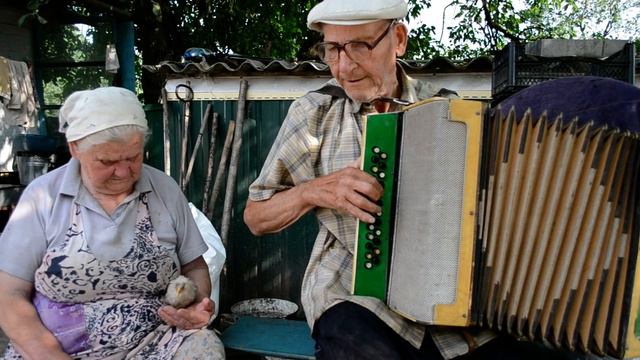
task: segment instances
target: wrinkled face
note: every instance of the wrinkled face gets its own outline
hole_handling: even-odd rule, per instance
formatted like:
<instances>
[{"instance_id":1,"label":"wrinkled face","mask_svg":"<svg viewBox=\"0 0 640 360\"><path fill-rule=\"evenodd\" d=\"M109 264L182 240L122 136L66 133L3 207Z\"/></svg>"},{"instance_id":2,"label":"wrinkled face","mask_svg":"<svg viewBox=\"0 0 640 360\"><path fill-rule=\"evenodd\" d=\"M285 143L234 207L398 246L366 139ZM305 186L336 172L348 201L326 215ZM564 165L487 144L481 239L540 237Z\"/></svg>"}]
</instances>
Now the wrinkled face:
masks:
<instances>
[{"instance_id":1,"label":"wrinkled face","mask_svg":"<svg viewBox=\"0 0 640 360\"><path fill-rule=\"evenodd\" d=\"M91 192L106 195L120 195L132 193L135 182L139 179L143 161L143 152L144 140L142 134L134 134L127 140L123 142L109 142L92 146L81 153L74 142L70 146L71 154L80 162L82 179L86 186Z\"/></svg>"},{"instance_id":2,"label":"wrinkled face","mask_svg":"<svg viewBox=\"0 0 640 360\"><path fill-rule=\"evenodd\" d=\"M346 56L344 50L340 51L339 59L333 63L329 63L332 75L346 91L351 98L360 102L364 102L380 96L401 96L396 71L396 58L403 55L406 49L407 39L407 31L405 26L401 24L394 24L389 31L372 50L367 60L356 62ZM367 24L346 26L342 25L323 24L322 29L325 42L334 42L342 44L352 41L364 41L370 44L383 34L389 25L390 21L383 20Z\"/></svg>"}]
</instances>

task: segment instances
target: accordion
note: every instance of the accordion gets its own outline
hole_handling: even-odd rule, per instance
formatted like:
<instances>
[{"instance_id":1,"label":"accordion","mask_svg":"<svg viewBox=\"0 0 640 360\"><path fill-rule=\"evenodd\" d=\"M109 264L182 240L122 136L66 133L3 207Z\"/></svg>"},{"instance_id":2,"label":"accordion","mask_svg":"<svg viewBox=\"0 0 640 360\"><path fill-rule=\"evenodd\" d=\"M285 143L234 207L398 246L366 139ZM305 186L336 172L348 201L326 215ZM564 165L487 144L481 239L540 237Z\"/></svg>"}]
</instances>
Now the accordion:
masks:
<instances>
[{"instance_id":1,"label":"accordion","mask_svg":"<svg viewBox=\"0 0 640 360\"><path fill-rule=\"evenodd\" d=\"M638 186L640 165L638 128L621 125L619 116L606 110L592 116L563 110L535 111L536 105L507 104L490 110L481 102L452 99L434 98L412 105L401 112L370 115L364 119L362 169L375 176L385 189L375 224L358 223L354 265L353 294L380 298L393 310L414 321L425 324L456 326L477 326L551 344L564 349L624 358L640 356L640 275L637 270L640 210ZM632 94L637 110L640 97L637 92ZM616 116L612 119L593 118Z\"/></svg>"}]
</instances>

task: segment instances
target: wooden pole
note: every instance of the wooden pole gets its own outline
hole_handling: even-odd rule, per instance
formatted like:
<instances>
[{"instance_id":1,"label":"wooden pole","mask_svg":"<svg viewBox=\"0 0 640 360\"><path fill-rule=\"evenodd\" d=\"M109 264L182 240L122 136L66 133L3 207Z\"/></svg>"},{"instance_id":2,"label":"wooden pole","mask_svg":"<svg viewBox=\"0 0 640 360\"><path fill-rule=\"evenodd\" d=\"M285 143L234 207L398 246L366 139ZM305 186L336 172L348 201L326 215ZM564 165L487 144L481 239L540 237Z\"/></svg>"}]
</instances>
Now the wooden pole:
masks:
<instances>
[{"instance_id":1,"label":"wooden pole","mask_svg":"<svg viewBox=\"0 0 640 360\"><path fill-rule=\"evenodd\" d=\"M190 101L186 101L182 103L184 107L183 130L181 140L181 150L180 173L180 185L183 192L186 190L185 181L186 166L187 150L189 133L190 117Z\"/></svg>"},{"instance_id":2,"label":"wooden pole","mask_svg":"<svg viewBox=\"0 0 640 360\"><path fill-rule=\"evenodd\" d=\"M236 122L233 145L230 162L225 195L225 199L223 211L223 216L221 230L221 239L226 249L228 245L228 235L232 210L232 204L235 194L237 169L240 156L240 150L242 142L243 128L243 124L245 116L246 103L248 83L246 79L241 79L240 84Z\"/></svg>"},{"instance_id":3,"label":"wooden pole","mask_svg":"<svg viewBox=\"0 0 640 360\"><path fill-rule=\"evenodd\" d=\"M217 134L218 122L218 113L213 112L213 118L211 128L211 134L209 146L209 150L207 170L205 181L203 194L202 211L204 214L208 214L208 210L209 202L208 204L210 190L212 185L213 170L215 155L216 138Z\"/></svg>"},{"instance_id":4,"label":"wooden pole","mask_svg":"<svg viewBox=\"0 0 640 360\"><path fill-rule=\"evenodd\" d=\"M169 127L169 118L167 98L167 92L164 86L161 90L162 103L163 111L163 145L164 167L164 173L171 177L171 159L170 150Z\"/></svg>"},{"instance_id":5,"label":"wooden pole","mask_svg":"<svg viewBox=\"0 0 640 360\"><path fill-rule=\"evenodd\" d=\"M217 170L216 177L214 183L211 197L209 201L208 208L208 213L205 213L210 220L212 220L215 204L217 198L221 188L222 183L222 179L226 171L228 155L230 151L234 133L235 127L235 121L230 121L228 127L226 136L223 148L221 155L221 159Z\"/></svg>"},{"instance_id":6,"label":"wooden pole","mask_svg":"<svg viewBox=\"0 0 640 360\"><path fill-rule=\"evenodd\" d=\"M189 183L192 173L193 168L198 151L202 143L202 139L212 106L210 102L206 108L205 112L201 120L200 128L197 137L196 142L189 161L187 171L185 177L185 181L184 188L186 189Z\"/></svg>"},{"instance_id":7,"label":"wooden pole","mask_svg":"<svg viewBox=\"0 0 640 360\"><path fill-rule=\"evenodd\" d=\"M175 90L176 96L183 104L183 125L181 137L181 148L179 170L179 183L182 191L186 191L185 179L187 164L187 153L191 113L191 102L193 99L193 91L190 85L190 81L187 81L186 84L181 84L177 85ZM184 90L180 89L184 88Z\"/></svg>"}]
</instances>

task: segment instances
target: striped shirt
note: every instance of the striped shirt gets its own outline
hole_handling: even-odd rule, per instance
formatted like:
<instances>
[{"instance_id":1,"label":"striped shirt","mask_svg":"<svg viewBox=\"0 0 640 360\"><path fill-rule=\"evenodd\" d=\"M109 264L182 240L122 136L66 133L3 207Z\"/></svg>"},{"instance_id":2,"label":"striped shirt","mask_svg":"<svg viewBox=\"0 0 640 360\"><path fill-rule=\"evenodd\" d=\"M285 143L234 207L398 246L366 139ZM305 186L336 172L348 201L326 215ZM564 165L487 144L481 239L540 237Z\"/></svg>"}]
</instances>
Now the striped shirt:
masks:
<instances>
[{"instance_id":1,"label":"striped shirt","mask_svg":"<svg viewBox=\"0 0 640 360\"><path fill-rule=\"evenodd\" d=\"M260 174L249 188L249 197L253 202L270 199L276 192L286 190L296 185L337 171L351 164L360 157L362 140L361 115L376 111L370 106L347 98L338 98L316 92L309 92L292 104ZM334 209L316 208L315 213L319 221L320 227L303 280L301 300L310 328L326 309L342 301L349 301L367 308L416 348L420 347L426 332L432 334L435 343L445 358L450 358L467 353L470 348L469 344L478 345L489 340L490 336L471 337L458 329L439 327L427 327L410 321L389 309L382 301L371 297L351 295L355 240L357 223L354 217ZM430 84L411 79L398 67L402 77L402 99L413 102L434 96L438 90ZM333 79L327 84L337 86L337 81ZM397 111L402 109L392 107L389 111Z\"/></svg>"}]
</instances>

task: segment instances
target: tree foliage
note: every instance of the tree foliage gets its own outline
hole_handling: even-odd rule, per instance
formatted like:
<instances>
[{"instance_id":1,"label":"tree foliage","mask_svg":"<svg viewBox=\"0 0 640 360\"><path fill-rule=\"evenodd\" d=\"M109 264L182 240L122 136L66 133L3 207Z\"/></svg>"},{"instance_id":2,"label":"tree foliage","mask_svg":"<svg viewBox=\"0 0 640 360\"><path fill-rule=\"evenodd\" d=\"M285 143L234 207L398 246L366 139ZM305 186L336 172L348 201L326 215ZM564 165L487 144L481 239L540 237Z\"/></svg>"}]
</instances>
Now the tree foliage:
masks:
<instances>
[{"instance_id":1,"label":"tree foliage","mask_svg":"<svg viewBox=\"0 0 640 360\"><path fill-rule=\"evenodd\" d=\"M406 57L416 59L429 59L441 55L456 60L463 60L491 53L501 48L509 41L524 42L544 38L610 38L629 33L636 41L640 36L638 27L640 0L409 0L410 12L405 20L411 25L409 46ZM136 36L135 44L143 64L157 64L165 60L178 61L188 47L204 47L219 55L232 54L270 59L303 60L314 58L309 50L320 38L319 34L306 28L306 14L320 0L276 1L252 0L102 0L103 3L117 4L119 12L127 12L135 25ZM62 2L46 0L30 0L29 6L32 11L29 15L41 22L51 20L42 9L62 8L67 12L74 12L88 19L106 18L104 9L84 8L76 4L90 4L90 2ZM454 24L448 27L448 38L439 38L434 27L417 23L420 14L430 10L433 1L448 1L447 11L454 13ZM147 72L141 72L145 102L157 102L162 79ZM66 33L59 38L64 42L82 47L78 34ZM51 51L67 57L64 44L51 42Z\"/></svg>"},{"instance_id":2,"label":"tree foliage","mask_svg":"<svg viewBox=\"0 0 640 360\"><path fill-rule=\"evenodd\" d=\"M178 61L185 50L190 47L201 47L209 49L218 54L238 54L252 57L285 59L290 60L310 58L309 50L314 43L319 40L319 35L306 30L306 14L316 2L311 0L292 1L232 0L188 0L184 1L166 0L132 0L131 10L136 27L136 44L142 55L144 64L155 64L165 60ZM146 90L154 87L159 88L158 79L147 73L143 73L143 83L153 84L149 86L142 85ZM157 99L157 91L144 97L148 100Z\"/></svg>"},{"instance_id":3,"label":"tree foliage","mask_svg":"<svg viewBox=\"0 0 640 360\"><path fill-rule=\"evenodd\" d=\"M57 25L48 23L43 26L41 33L41 47L39 48L41 64L56 63L55 67L42 66L41 73L43 84L46 104L61 104L64 98L77 90L83 90L100 85L108 85L114 76L103 71L104 65L79 67L71 66L66 66L77 62L104 61L106 44L111 42L112 32L109 26L89 27L83 33L78 27L71 25Z\"/></svg>"},{"instance_id":4,"label":"tree foliage","mask_svg":"<svg viewBox=\"0 0 640 360\"><path fill-rule=\"evenodd\" d=\"M508 41L525 42L547 38L588 39L618 38L627 36L636 41L640 38L640 29L636 26L640 18L640 0L450 0L448 8L453 9L455 24L447 28L449 35L449 39L433 39L433 34L424 26L411 30L411 39L415 44L410 49L410 56L418 58L433 56L444 56L460 60L491 53L503 47ZM430 0L410 0L413 6L419 8L429 7ZM424 36L425 32L432 36Z\"/></svg>"}]
</instances>

